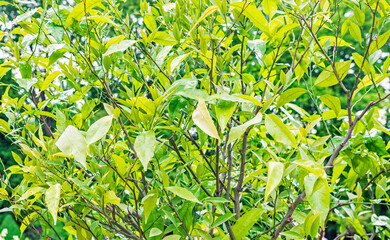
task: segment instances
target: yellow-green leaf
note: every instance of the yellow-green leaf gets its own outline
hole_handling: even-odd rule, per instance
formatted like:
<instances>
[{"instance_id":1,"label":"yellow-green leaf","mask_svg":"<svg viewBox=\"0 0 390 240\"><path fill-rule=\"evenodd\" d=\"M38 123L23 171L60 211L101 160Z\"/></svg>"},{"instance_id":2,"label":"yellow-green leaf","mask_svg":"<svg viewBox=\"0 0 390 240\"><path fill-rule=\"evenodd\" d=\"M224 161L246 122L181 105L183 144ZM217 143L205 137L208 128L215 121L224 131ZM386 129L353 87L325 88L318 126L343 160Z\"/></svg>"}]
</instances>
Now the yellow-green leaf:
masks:
<instances>
[{"instance_id":1,"label":"yellow-green leaf","mask_svg":"<svg viewBox=\"0 0 390 240\"><path fill-rule=\"evenodd\" d=\"M159 31L150 36L153 36L152 40L158 44L163 45L169 46L171 45L175 45L177 42L177 40L170 35L166 31L162 32L163 31Z\"/></svg>"},{"instance_id":2,"label":"yellow-green leaf","mask_svg":"<svg viewBox=\"0 0 390 240\"><path fill-rule=\"evenodd\" d=\"M56 77L62 73L59 71L55 71L51 73L45 78L45 79L40 88L41 91L43 91L47 89Z\"/></svg>"},{"instance_id":3,"label":"yellow-green leaf","mask_svg":"<svg viewBox=\"0 0 390 240\"><path fill-rule=\"evenodd\" d=\"M144 132L138 135L136 138L134 145L137 155L143 166L145 171L147 170L148 163L152 160L154 154L154 150L156 145L156 140L155 136L154 131L150 130L151 131Z\"/></svg>"},{"instance_id":4,"label":"yellow-green leaf","mask_svg":"<svg viewBox=\"0 0 390 240\"><path fill-rule=\"evenodd\" d=\"M269 17L270 15L270 19L274 14L274 13L277 9L277 1L273 0L263 0L262 3L264 11Z\"/></svg>"},{"instance_id":5,"label":"yellow-green leaf","mask_svg":"<svg viewBox=\"0 0 390 240\"><path fill-rule=\"evenodd\" d=\"M330 200L330 191L327 182L326 178L322 178L310 172L304 179L304 183L306 194L307 194L307 198L312 210L319 212L321 217L320 224L322 227L327 215L329 210Z\"/></svg>"},{"instance_id":6,"label":"yellow-green leaf","mask_svg":"<svg viewBox=\"0 0 390 240\"><path fill-rule=\"evenodd\" d=\"M262 114L260 113L258 113L254 118L241 125L234 127L230 130L229 135L228 143L234 142L237 139L242 136L242 135L246 130L251 125L259 123L262 119Z\"/></svg>"},{"instance_id":7,"label":"yellow-green leaf","mask_svg":"<svg viewBox=\"0 0 390 240\"><path fill-rule=\"evenodd\" d=\"M358 25L352 22L351 21L349 28L349 30L353 38L360 43L361 39L361 31Z\"/></svg>"},{"instance_id":8,"label":"yellow-green leaf","mask_svg":"<svg viewBox=\"0 0 390 240\"><path fill-rule=\"evenodd\" d=\"M69 27L73 22L74 21L80 21L90 10L96 6L97 6L103 1L101 0L87 0L83 1L74 7L70 14L69 14L65 23L65 28Z\"/></svg>"},{"instance_id":9,"label":"yellow-green leaf","mask_svg":"<svg viewBox=\"0 0 390 240\"><path fill-rule=\"evenodd\" d=\"M196 27L196 26L208 16L215 12L217 9L218 11L218 6L216 5L212 5L214 6L209 6L201 16L189 32L188 35L190 35L190 34Z\"/></svg>"},{"instance_id":10,"label":"yellow-green leaf","mask_svg":"<svg viewBox=\"0 0 390 240\"><path fill-rule=\"evenodd\" d=\"M181 236L179 235L169 235L165 237L164 236L163 240L180 240L181 238Z\"/></svg>"},{"instance_id":11,"label":"yellow-green leaf","mask_svg":"<svg viewBox=\"0 0 390 240\"><path fill-rule=\"evenodd\" d=\"M371 55L376 51L380 49L388 40L390 36L390 30L376 38L371 44L369 50L369 55Z\"/></svg>"},{"instance_id":12,"label":"yellow-green leaf","mask_svg":"<svg viewBox=\"0 0 390 240\"><path fill-rule=\"evenodd\" d=\"M335 112L336 116L339 116L339 114L341 110L341 103L339 98L327 94L320 97L320 100L328 107Z\"/></svg>"},{"instance_id":13,"label":"yellow-green leaf","mask_svg":"<svg viewBox=\"0 0 390 240\"><path fill-rule=\"evenodd\" d=\"M364 66L363 63L364 57L357 53L352 53L352 54L354 61L359 68L362 68L362 69L368 76L370 73L370 66L368 62L368 60L367 58L364 62ZM363 64L363 68L362 67Z\"/></svg>"},{"instance_id":14,"label":"yellow-green leaf","mask_svg":"<svg viewBox=\"0 0 390 240\"><path fill-rule=\"evenodd\" d=\"M8 192L3 188L0 188L0 195L4 196L8 196Z\"/></svg>"},{"instance_id":15,"label":"yellow-green leaf","mask_svg":"<svg viewBox=\"0 0 390 240\"><path fill-rule=\"evenodd\" d=\"M201 203L194 195L194 194L185 188L180 187L176 186L172 186L170 187L166 187L167 190L184 199L187 200L198 203L202 204Z\"/></svg>"},{"instance_id":16,"label":"yellow-green leaf","mask_svg":"<svg viewBox=\"0 0 390 240\"><path fill-rule=\"evenodd\" d=\"M363 26L365 22L365 15L363 11L356 6L355 5L354 12L354 16L356 20L360 26Z\"/></svg>"},{"instance_id":17,"label":"yellow-green leaf","mask_svg":"<svg viewBox=\"0 0 390 240\"><path fill-rule=\"evenodd\" d=\"M146 222L149 217L150 214L155 207L157 203L158 198L158 194L157 193L153 193L149 192L142 200L143 209Z\"/></svg>"},{"instance_id":18,"label":"yellow-green leaf","mask_svg":"<svg viewBox=\"0 0 390 240\"><path fill-rule=\"evenodd\" d=\"M117 44L112 44L104 54L103 56L107 56L113 53L118 52L122 52L126 50L131 46L137 42L138 41L132 40L123 40Z\"/></svg>"},{"instance_id":19,"label":"yellow-green leaf","mask_svg":"<svg viewBox=\"0 0 390 240\"><path fill-rule=\"evenodd\" d=\"M34 195L44 189L40 187L33 187L31 188L30 188L25 192L23 194L19 199L18 201L22 201L28 198L33 195Z\"/></svg>"},{"instance_id":20,"label":"yellow-green leaf","mask_svg":"<svg viewBox=\"0 0 390 240\"><path fill-rule=\"evenodd\" d=\"M219 134L209 113L206 105L205 102L202 98L199 98L198 104L196 109L195 110L192 115L192 118L195 124L203 131L208 135L219 140Z\"/></svg>"},{"instance_id":21,"label":"yellow-green leaf","mask_svg":"<svg viewBox=\"0 0 390 240\"><path fill-rule=\"evenodd\" d=\"M170 68L170 72L172 73L181 62L191 54L191 52L189 53L178 56L171 61Z\"/></svg>"},{"instance_id":22,"label":"yellow-green leaf","mask_svg":"<svg viewBox=\"0 0 390 240\"><path fill-rule=\"evenodd\" d=\"M115 192L110 190L111 191L106 192L104 195L104 203L107 204L119 205L120 203L120 198L116 196Z\"/></svg>"},{"instance_id":23,"label":"yellow-green leaf","mask_svg":"<svg viewBox=\"0 0 390 240\"><path fill-rule=\"evenodd\" d=\"M83 167L86 167L86 153L87 155L86 146L86 141L84 137L79 131L76 127L69 125L65 130L57 141L56 145L61 151L67 155L73 155L76 161L80 163Z\"/></svg>"},{"instance_id":24,"label":"yellow-green leaf","mask_svg":"<svg viewBox=\"0 0 390 240\"><path fill-rule=\"evenodd\" d=\"M219 99L220 100L217 100L215 107L215 111L218 122L221 129L221 132L223 132L229 120L233 114L236 108L237 104L233 102Z\"/></svg>"},{"instance_id":25,"label":"yellow-green leaf","mask_svg":"<svg viewBox=\"0 0 390 240\"><path fill-rule=\"evenodd\" d=\"M235 8L238 12L242 12L253 24L263 32L269 35L269 28L267 19L265 18L263 14L260 10L256 8L256 6L247 2L235 2L230 4L231 7Z\"/></svg>"},{"instance_id":26,"label":"yellow-green leaf","mask_svg":"<svg viewBox=\"0 0 390 240\"><path fill-rule=\"evenodd\" d=\"M332 66L328 66L327 68L323 70L316 80L314 85L320 87L327 87L335 85L339 83L333 70ZM344 79L348 72L350 66L351 60L348 61L335 63L335 68L339 77L340 82Z\"/></svg>"},{"instance_id":27,"label":"yellow-green leaf","mask_svg":"<svg viewBox=\"0 0 390 240\"><path fill-rule=\"evenodd\" d=\"M264 201L266 202L267 201L270 194L279 184L280 183L284 173L284 167L283 163L279 162L269 162L268 164L268 168L267 183L265 193L265 197Z\"/></svg>"},{"instance_id":28,"label":"yellow-green leaf","mask_svg":"<svg viewBox=\"0 0 390 240\"><path fill-rule=\"evenodd\" d=\"M145 15L143 19L144 19L144 23L147 28L151 31L153 31L158 28L157 27L156 18L154 16L150 15Z\"/></svg>"},{"instance_id":29,"label":"yellow-green leaf","mask_svg":"<svg viewBox=\"0 0 390 240\"><path fill-rule=\"evenodd\" d=\"M245 237L249 232L249 231L258 220L263 211L263 210L258 208L254 208L249 211L239 218L235 224L232 228L234 235L237 240L242 239L246 238Z\"/></svg>"},{"instance_id":30,"label":"yellow-green leaf","mask_svg":"<svg viewBox=\"0 0 390 240\"><path fill-rule=\"evenodd\" d=\"M277 104L276 108L278 108L296 99L303 94L307 92L307 90L302 88L291 88L282 93L277 102Z\"/></svg>"},{"instance_id":31,"label":"yellow-green leaf","mask_svg":"<svg viewBox=\"0 0 390 240\"><path fill-rule=\"evenodd\" d=\"M279 117L273 114L270 114L265 116L265 126L270 135L278 142L284 143L285 145L295 147L296 145L296 141L294 136L280 119Z\"/></svg>"},{"instance_id":32,"label":"yellow-green leaf","mask_svg":"<svg viewBox=\"0 0 390 240\"><path fill-rule=\"evenodd\" d=\"M45 197L45 201L49 211L51 214L54 220L54 226L56 223L57 219L57 215L59 204L60 197L61 191L61 184L57 183L57 184L50 186L49 189L46 190Z\"/></svg>"},{"instance_id":33,"label":"yellow-green leaf","mask_svg":"<svg viewBox=\"0 0 390 240\"><path fill-rule=\"evenodd\" d=\"M87 132L86 137L86 141L87 145L89 145L99 140L105 136L111 127L112 119L113 119L113 115L109 115L101 118L90 126Z\"/></svg>"}]
</instances>

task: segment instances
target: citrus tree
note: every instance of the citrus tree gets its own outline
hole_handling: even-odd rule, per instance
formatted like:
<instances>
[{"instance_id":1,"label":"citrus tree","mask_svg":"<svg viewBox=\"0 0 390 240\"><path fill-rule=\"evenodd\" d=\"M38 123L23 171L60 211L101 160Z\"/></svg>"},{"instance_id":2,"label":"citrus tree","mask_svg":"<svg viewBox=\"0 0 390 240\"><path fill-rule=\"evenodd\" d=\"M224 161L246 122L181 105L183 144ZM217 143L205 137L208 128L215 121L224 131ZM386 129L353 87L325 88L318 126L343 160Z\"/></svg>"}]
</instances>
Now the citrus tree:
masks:
<instances>
[{"instance_id":1,"label":"citrus tree","mask_svg":"<svg viewBox=\"0 0 390 240\"><path fill-rule=\"evenodd\" d=\"M13 4L21 13L15 18L7 21L0 35L6 60L0 67L0 77L11 70L14 74L14 81L2 95L0 129L21 151L11 153L17 164L8 168L2 179L0 191L2 199L10 202L11 207L1 211L11 211L21 222L21 233L29 226L44 237L53 230L55 239L61 239L54 226L62 222L71 239L255 239L312 239L325 237L328 227L336 225L334 238L374 239L390 237L389 200L390 183L389 140L390 131L382 114L388 110L390 91L384 83L388 82L390 61L388 40L390 36L389 26L390 6L386 0L362 1L309 1L269 0L257 1L197 0L157 1L152 4L141 0L139 13L122 12L120 0L78 0L73 7L61 5L60 1L45 0L38 8L26 9L23 2ZM307 96L312 109L304 109L293 103L301 96ZM8 184L15 175L23 175L23 180L15 189ZM342 102L337 94L322 94L324 89L331 89L330 93L343 92ZM346 61L343 51L355 51ZM326 129L324 135L315 134L319 128ZM43 233L36 229L37 222L43 227ZM12 90L18 93L17 97L8 94Z\"/></svg>"}]
</instances>

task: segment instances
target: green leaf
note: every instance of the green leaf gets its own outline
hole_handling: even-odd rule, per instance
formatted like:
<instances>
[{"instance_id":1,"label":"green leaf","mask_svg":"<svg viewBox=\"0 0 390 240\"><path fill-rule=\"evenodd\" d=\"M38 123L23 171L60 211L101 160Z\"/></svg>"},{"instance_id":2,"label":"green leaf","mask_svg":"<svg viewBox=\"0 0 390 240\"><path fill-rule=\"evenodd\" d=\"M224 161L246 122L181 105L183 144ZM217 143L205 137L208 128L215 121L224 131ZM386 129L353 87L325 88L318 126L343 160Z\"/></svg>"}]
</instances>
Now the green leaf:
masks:
<instances>
[{"instance_id":1,"label":"green leaf","mask_svg":"<svg viewBox=\"0 0 390 240\"><path fill-rule=\"evenodd\" d=\"M346 217L347 222L351 224L358 234L364 238L364 239L368 239L366 234L366 230L365 232L364 228L360 222L357 218L352 219L351 217Z\"/></svg>"},{"instance_id":2,"label":"green leaf","mask_svg":"<svg viewBox=\"0 0 390 240\"><path fill-rule=\"evenodd\" d=\"M266 0L262 1L263 8L265 13L269 16L270 16L270 18L274 15L276 10L277 10L277 1L275 0Z\"/></svg>"},{"instance_id":3,"label":"green leaf","mask_svg":"<svg viewBox=\"0 0 390 240\"><path fill-rule=\"evenodd\" d=\"M230 4L231 7L233 7L240 13L242 12L253 24L263 32L269 35L269 28L267 19L264 16L260 10L256 8L256 6L250 3L244 2L235 2Z\"/></svg>"},{"instance_id":4,"label":"green leaf","mask_svg":"<svg viewBox=\"0 0 390 240\"><path fill-rule=\"evenodd\" d=\"M170 71L171 73L175 70L177 66L179 66L181 62L191 54L191 52L183 55L181 55L175 58L171 61L170 67Z\"/></svg>"},{"instance_id":5,"label":"green leaf","mask_svg":"<svg viewBox=\"0 0 390 240\"><path fill-rule=\"evenodd\" d=\"M32 77L32 66L28 63L20 63L19 66L20 71L22 78L29 79L33 78Z\"/></svg>"},{"instance_id":6,"label":"green leaf","mask_svg":"<svg viewBox=\"0 0 390 240\"><path fill-rule=\"evenodd\" d=\"M328 107L335 112L336 116L339 116L339 114L341 110L341 104L340 99L331 95L324 95L320 97L320 100Z\"/></svg>"},{"instance_id":7,"label":"green leaf","mask_svg":"<svg viewBox=\"0 0 390 240\"><path fill-rule=\"evenodd\" d=\"M63 57L63 56L67 51L68 53L68 50L64 48L60 48L62 49L59 49L50 54L49 59L48 67L55 63L59 58Z\"/></svg>"},{"instance_id":8,"label":"green leaf","mask_svg":"<svg viewBox=\"0 0 390 240\"><path fill-rule=\"evenodd\" d=\"M326 87L333 86L339 83L337 79L335 74L334 74L332 66L328 66L327 68L323 70L316 80L314 85L320 87ZM335 68L341 82L344 79L347 74L350 67L351 60L348 61L335 63Z\"/></svg>"},{"instance_id":9,"label":"green leaf","mask_svg":"<svg viewBox=\"0 0 390 240\"><path fill-rule=\"evenodd\" d=\"M208 197L206 198L205 198L201 201L206 202L221 203L229 202L230 201L226 199L221 197Z\"/></svg>"},{"instance_id":10,"label":"green leaf","mask_svg":"<svg viewBox=\"0 0 390 240\"><path fill-rule=\"evenodd\" d=\"M193 201L191 202L201 203L193 194L193 193L186 189L181 187L176 186L172 186L170 187L166 187L167 190L186 200Z\"/></svg>"},{"instance_id":11,"label":"green leaf","mask_svg":"<svg viewBox=\"0 0 390 240\"><path fill-rule=\"evenodd\" d=\"M150 36L153 36L152 40L158 44L163 45L169 46L171 45L175 45L177 42L177 40L171 36L168 32L164 31L164 32L159 31Z\"/></svg>"},{"instance_id":12,"label":"green leaf","mask_svg":"<svg viewBox=\"0 0 390 240\"><path fill-rule=\"evenodd\" d=\"M376 152L379 156L383 156L388 155L388 153L386 149L386 144L382 137L377 135L377 136L370 137L364 138L364 143L368 149L372 152Z\"/></svg>"},{"instance_id":13,"label":"green leaf","mask_svg":"<svg viewBox=\"0 0 390 240\"><path fill-rule=\"evenodd\" d=\"M0 195L4 196L8 196L8 192L3 188L0 188Z\"/></svg>"},{"instance_id":14,"label":"green leaf","mask_svg":"<svg viewBox=\"0 0 390 240\"><path fill-rule=\"evenodd\" d=\"M351 35L354 39L360 43L361 41L361 31L359 27L359 26L352 22L351 21L349 28L349 32L350 30Z\"/></svg>"},{"instance_id":15,"label":"green leaf","mask_svg":"<svg viewBox=\"0 0 390 240\"><path fill-rule=\"evenodd\" d=\"M237 240L244 239L244 238L252 227L258 220L263 211L262 209L254 208L249 211L239 218L236 223L232 228L234 235Z\"/></svg>"},{"instance_id":16,"label":"green leaf","mask_svg":"<svg viewBox=\"0 0 390 240\"><path fill-rule=\"evenodd\" d=\"M179 235L169 235L165 237L164 236L163 240L180 240L181 238L181 236Z\"/></svg>"},{"instance_id":17,"label":"green leaf","mask_svg":"<svg viewBox=\"0 0 390 240\"><path fill-rule=\"evenodd\" d=\"M316 175L319 177L326 177L325 171L323 169L321 165L316 162L315 162L312 160L296 160L292 163L295 164Z\"/></svg>"},{"instance_id":18,"label":"green leaf","mask_svg":"<svg viewBox=\"0 0 390 240\"><path fill-rule=\"evenodd\" d=\"M86 168L86 142L84 136L80 133L78 129L73 126L69 125L65 130L57 141L56 145L61 151L67 155L73 155L73 156L77 162L79 162L82 166Z\"/></svg>"},{"instance_id":19,"label":"green leaf","mask_svg":"<svg viewBox=\"0 0 390 240\"><path fill-rule=\"evenodd\" d=\"M250 127L250 126L258 123L261 122L262 118L262 114L260 113L258 113L254 118L241 125L231 128L229 135L228 143L234 142L236 140L242 136L248 127Z\"/></svg>"},{"instance_id":20,"label":"green leaf","mask_svg":"<svg viewBox=\"0 0 390 240\"><path fill-rule=\"evenodd\" d=\"M188 34L189 36L191 32L196 28L198 24L202 21L208 16L215 12L217 9L218 11L218 6L214 5L213 6L209 6L201 16L195 24L191 29Z\"/></svg>"},{"instance_id":21,"label":"green leaf","mask_svg":"<svg viewBox=\"0 0 390 240\"><path fill-rule=\"evenodd\" d=\"M105 204L109 204L118 205L120 204L120 198L116 196L115 192L110 190L111 191L106 192L103 197L104 201Z\"/></svg>"},{"instance_id":22,"label":"green leaf","mask_svg":"<svg viewBox=\"0 0 390 240\"><path fill-rule=\"evenodd\" d=\"M47 89L53 81L54 79L58 77L61 73L60 71L55 71L51 73L45 78L45 79L41 86L40 85L40 90L43 91Z\"/></svg>"},{"instance_id":23,"label":"green leaf","mask_svg":"<svg viewBox=\"0 0 390 240\"><path fill-rule=\"evenodd\" d=\"M157 29L157 27L156 18L154 16L150 15L145 15L143 19L144 21L145 26L151 31L153 31Z\"/></svg>"},{"instance_id":24,"label":"green leaf","mask_svg":"<svg viewBox=\"0 0 390 240\"><path fill-rule=\"evenodd\" d=\"M311 211L307 216L304 223L304 227L306 235L309 235L313 238L311 239L315 239L315 237L318 233L318 229L320 224L320 214L319 212Z\"/></svg>"},{"instance_id":25,"label":"green leaf","mask_svg":"<svg viewBox=\"0 0 390 240\"><path fill-rule=\"evenodd\" d=\"M0 1L0 6L5 5L11 4L8 2L4 1Z\"/></svg>"},{"instance_id":26,"label":"green leaf","mask_svg":"<svg viewBox=\"0 0 390 240\"><path fill-rule=\"evenodd\" d=\"M327 216L329 210L330 200L330 191L327 182L326 178L321 178L311 173L304 178L305 191L307 195L306 196L310 205L312 210L319 212L321 216L320 225L323 227L324 222Z\"/></svg>"},{"instance_id":27,"label":"green leaf","mask_svg":"<svg viewBox=\"0 0 390 240\"><path fill-rule=\"evenodd\" d=\"M132 40L123 40L117 44L113 44L108 48L106 52L103 56L107 56L113 53L120 52L122 52L126 50L138 41Z\"/></svg>"},{"instance_id":28,"label":"green leaf","mask_svg":"<svg viewBox=\"0 0 390 240\"><path fill-rule=\"evenodd\" d=\"M103 0L87 0L83 1L77 5L76 5L68 16L65 23L65 29L69 27L74 21L79 21L93 8L99 5L102 1Z\"/></svg>"},{"instance_id":29,"label":"green leaf","mask_svg":"<svg viewBox=\"0 0 390 240\"><path fill-rule=\"evenodd\" d=\"M30 188L25 192L23 194L19 199L18 201L22 201L27 199L31 196L34 195L39 192L43 190L43 188L41 187L34 187Z\"/></svg>"},{"instance_id":30,"label":"green leaf","mask_svg":"<svg viewBox=\"0 0 390 240\"><path fill-rule=\"evenodd\" d=\"M221 129L221 132L223 132L228 122L232 116L236 108L236 104L234 102L223 100L217 100L216 106L215 107L215 111L218 122Z\"/></svg>"},{"instance_id":31,"label":"green leaf","mask_svg":"<svg viewBox=\"0 0 390 240\"><path fill-rule=\"evenodd\" d=\"M147 170L148 163L152 160L154 154L154 150L157 142L156 141L155 135L154 131L150 130L149 131L139 134L136 138L134 145L137 155L143 166L145 171Z\"/></svg>"},{"instance_id":32,"label":"green leaf","mask_svg":"<svg viewBox=\"0 0 390 240\"><path fill-rule=\"evenodd\" d=\"M200 236L202 240L213 240L213 239L208 232L198 229L195 229Z\"/></svg>"},{"instance_id":33,"label":"green leaf","mask_svg":"<svg viewBox=\"0 0 390 240\"><path fill-rule=\"evenodd\" d=\"M149 237L153 237L161 235L163 232L158 228L153 228L150 230Z\"/></svg>"},{"instance_id":34,"label":"green leaf","mask_svg":"<svg viewBox=\"0 0 390 240\"><path fill-rule=\"evenodd\" d=\"M157 193L149 192L142 200L143 207L145 219L146 223L149 217L152 211L156 206L158 198L158 194Z\"/></svg>"},{"instance_id":35,"label":"green leaf","mask_svg":"<svg viewBox=\"0 0 390 240\"><path fill-rule=\"evenodd\" d=\"M364 62L364 64L363 69L362 67L363 63L363 61L364 57L357 53L352 53L352 54L354 61L359 68L362 68L362 71L363 70L366 74L370 74L370 66L368 62L368 60L367 58Z\"/></svg>"},{"instance_id":36,"label":"green leaf","mask_svg":"<svg viewBox=\"0 0 390 240\"><path fill-rule=\"evenodd\" d=\"M90 126L87 132L86 137L86 141L87 145L89 145L99 140L105 136L111 127L112 119L113 119L113 115L109 115L101 118Z\"/></svg>"},{"instance_id":37,"label":"green leaf","mask_svg":"<svg viewBox=\"0 0 390 240\"><path fill-rule=\"evenodd\" d=\"M365 15L363 11L356 6L354 8L354 16L356 20L360 26L363 26L365 22Z\"/></svg>"},{"instance_id":38,"label":"green leaf","mask_svg":"<svg viewBox=\"0 0 390 240\"><path fill-rule=\"evenodd\" d=\"M378 50L384 45L385 45L388 40L390 36L390 30L386 32L378 37L373 42L370 46L369 51L369 55L371 55Z\"/></svg>"},{"instance_id":39,"label":"green leaf","mask_svg":"<svg viewBox=\"0 0 390 240\"><path fill-rule=\"evenodd\" d=\"M284 167L283 163L279 162L269 162L268 164L268 168L267 183L265 193L265 197L264 201L266 202L267 201L270 194L280 183L282 179L284 172Z\"/></svg>"},{"instance_id":40,"label":"green leaf","mask_svg":"<svg viewBox=\"0 0 390 240\"><path fill-rule=\"evenodd\" d=\"M195 124L196 125L204 132L208 135L219 140L219 135L217 130L212 119L211 118L204 100L201 98L199 98L197 107L193 113L192 118Z\"/></svg>"},{"instance_id":41,"label":"green leaf","mask_svg":"<svg viewBox=\"0 0 390 240\"><path fill-rule=\"evenodd\" d=\"M279 117L273 114L270 114L265 116L265 126L268 132L275 140L275 141L280 142L288 146L296 147L296 141L294 136L288 129L280 119Z\"/></svg>"},{"instance_id":42,"label":"green leaf","mask_svg":"<svg viewBox=\"0 0 390 240\"><path fill-rule=\"evenodd\" d=\"M278 108L285 105L285 104L290 102L296 99L303 94L304 94L308 91L306 89L300 88L291 88L282 93L278 99L276 108Z\"/></svg>"},{"instance_id":43,"label":"green leaf","mask_svg":"<svg viewBox=\"0 0 390 240\"><path fill-rule=\"evenodd\" d=\"M10 126L9 125L5 120L1 119L0 120L0 131L1 131L7 134L11 132Z\"/></svg>"},{"instance_id":44,"label":"green leaf","mask_svg":"<svg viewBox=\"0 0 390 240\"><path fill-rule=\"evenodd\" d=\"M45 197L45 202L48 208L48 209L52 216L54 220L54 225L56 225L58 208L59 207L59 203L61 191L61 184L57 183L57 184L50 186L49 189L46 190Z\"/></svg>"},{"instance_id":45,"label":"green leaf","mask_svg":"<svg viewBox=\"0 0 390 240\"><path fill-rule=\"evenodd\" d=\"M230 219L234 216L236 215L230 212L220 216L216 219L211 227L211 228L215 228L219 226L224 223Z\"/></svg>"},{"instance_id":46,"label":"green leaf","mask_svg":"<svg viewBox=\"0 0 390 240\"><path fill-rule=\"evenodd\" d=\"M128 170L127 165L125 159L124 159L121 157L117 155L113 154L111 155L112 161L113 159L117 168L117 171L122 175L126 175L124 174L128 173Z\"/></svg>"}]
</instances>

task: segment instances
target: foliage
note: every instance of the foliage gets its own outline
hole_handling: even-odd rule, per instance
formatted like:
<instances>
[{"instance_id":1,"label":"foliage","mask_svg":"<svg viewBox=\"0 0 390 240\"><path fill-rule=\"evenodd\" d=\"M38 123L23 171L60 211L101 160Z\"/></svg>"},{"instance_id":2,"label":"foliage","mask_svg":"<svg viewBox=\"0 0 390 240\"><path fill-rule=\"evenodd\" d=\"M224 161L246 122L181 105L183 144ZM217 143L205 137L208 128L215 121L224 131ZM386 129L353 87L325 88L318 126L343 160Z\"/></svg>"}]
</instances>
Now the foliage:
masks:
<instances>
[{"instance_id":1,"label":"foliage","mask_svg":"<svg viewBox=\"0 0 390 240\"><path fill-rule=\"evenodd\" d=\"M56 239L62 239L55 225L64 223L63 229L78 239L194 239L292 239L317 238L325 235L325 229L333 222L337 223L338 238L352 236L357 239L390 238L388 211L390 174L388 130L381 120L381 111L387 111L389 93L381 83L388 81L390 57L382 58L388 50L390 4L384 0L361 2L339 1L282 1L265 0L261 2L214 0L178 0L174 2L158 1L152 5L145 1L140 2L143 26L132 25L129 13L124 14L116 0L82 0L72 7L60 5L54 1L43 1L41 7L22 12L8 24L10 29L0 33L4 41L2 49L10 55L0 67L0 77L12 69L15 82L8 86L1 99L1 111L8 120L0 120L0 130L17 145L23 154L11 153L17 164L8 168L0 189L1 198L8 201L14 214L22 223L21 233L38 221L43 228L42 237L53 231ZM9 185L10 177L23 174L23 181L16 187ZM305 96L312 108L304 109L293 101ZM358 44L349 61L339 56ZM330 120L337 124L338 129L329 131ZM351 11L355 14L342 22L344 14ZM324 125L325 132L317 133L320 124ZM331 93L342 91L343 98Z\"/></svg>"}]
</instances>

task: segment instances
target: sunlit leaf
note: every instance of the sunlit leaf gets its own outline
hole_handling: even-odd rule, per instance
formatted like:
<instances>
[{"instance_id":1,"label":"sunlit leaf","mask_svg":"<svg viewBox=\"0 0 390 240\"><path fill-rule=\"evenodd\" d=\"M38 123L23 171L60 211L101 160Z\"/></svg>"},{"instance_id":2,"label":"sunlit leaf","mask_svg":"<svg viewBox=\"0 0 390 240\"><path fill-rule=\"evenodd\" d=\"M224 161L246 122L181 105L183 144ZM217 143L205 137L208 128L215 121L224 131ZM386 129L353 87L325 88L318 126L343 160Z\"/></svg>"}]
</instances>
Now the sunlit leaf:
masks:
<instances>
[{"instance_id":1,"label":"sunlit leaf","mask_svg":"<svg viewBox=\"0 0 390 240\"><path fill-rule=\"evenodd\" d=\"M219 139L219 134L209 113L206 105L203 99L199 98L197 107L193 113L192 118L195 124L203 131L210 136L214 138Z\"/></svg>"},{"instance_id":2,"label":"sunlit leaf","mask_svg":"<svg viewBox=\"0 0 390 240\"><path fill-rule=\"evenodd\" d=\"M134 146L137 154L146 172L148 164L152 159L154 154L154 150L156 145L156 140L154 132L151 129L150 131L144 132L139 134L136 139L134 143Z\"/></svg>"},{"instance_id":3,"label":"sunlit leaf","mask_svg":"<svg viewBox=\"0 0 390 240\"><path fill-rule=\"evenodd\" d=\"M296 145L296 141L294 136L288 129L285 124L281 121L279 117L273 114L267 114L265 118L265 125L267 130L272 137L278 142L284 143L285 145L295 147Z\"/></svg>"},{"instance_id":4,"label":"sunlit leaf","mask_svg":"<svg viewBox=\"0 0 390 240\"><path fill-rule=\"evenodd\" d=\"M78 129L73 126L68 126L57 141L56 146L64 153L68 155L73 155L76 161L80 163L83 167L86 167L86 141L84 137L79 131Z\"/></svg>"},{"instance_id":5,"label":"sunlit leaf","mask_svg":"<svg viewBox=\"0 0 390 240\"><path fill-rule=\"evenodd\" d=\"M113 119L113 115L110 115L106 116L93 123L89 128L86 135L86 141L87 145L89 145L99 140L105 136L111 127L112 119Z\"/></svg>"},{"instance_id":6,"label":"sunlit leaf","mask_svg":"<svg viewBox=\"0 0 390 240\"><path fill-rule=\"evenodd\" d=\"M268 164L268 168L267 183L265 193L265 197L264 201L266 202L267 201L270 194L279 184L282 179L284 171L284 167L283 163L279 162L269 162Z\"/></svg>"},{"instance_id":7,"label":"sunlit leaf","mask_svg":"<svg viewBox=\"0 0 390 240\"><path fill-rule=\"evenodd\" d=\"M339 79L341 82L346 76L350 67L351 60L343 62L338 62L335 64L335 68L337 72L339 78L338 80L333 70L332 66L328 66L327 68L323 70L316 80L314 85L320 87L327 87L335 85L339 83Z\"/></svg>"},{"instance_id":8,"label":"sunlit leaf","mask_svg":"<svg viewBox=\"0 0 390 240\"><path fill-rule=\"evenodd\" d=\"M303 94L304 94L308 91L306 89L300 88L291 88L282 93L277 102L277 106L276 107L278 108L285 105L285 104L290 102L296 99Z\"/></svg>"},{"instance_id":9,"label":"sunlit leaf","mask_svg":"<svg viewBox=\"0 0 390 240\"><path fill-rule=\"evenodd\" d=\"M115 192L111 191L107 191L109 192L104 193L103 199L104 199L105 204L111 204L116 205L120 204L120 198L116 196Z\"/></svg>"},{"instance_id":10,"label":"sunlit leaf","mask_svg":"<svg viewBox=\"0 0 390 240\"><path fill-rule=\"evenodd\" d=\"M201 203L193 194L193 193L186 189L181 187L176 186L172 186L170 187L166 187L167 190L186 200L193 201L191 202Z\"/></svg>"},{"instance_id":11,"label":"sunlit leaf","mask_svg":"<svg viewBox=\"0 0 390 240\"><path fill-rule=\"evenodd\" d=\"M263 210L258 208L253 208L238 219L234 226L233 225L232 230L236 239L244 239L244 238L255 223L258 221Z\"/></svg>"},{"instance_id":12,"label":"sunlit leaf","mask_svg":"<svg viewBox=\"0 0 390 240\"><path fill-rule=\"evenodd\" d=\"M48 208L48 209L54 220L54 226L56 223L57 219L57 215L59 204L60 197L61 191L61 184L57 184L51 186L46 190L45 197L45 202Z\"/></svg>"},{"instance_id":13,"label":"sunlit leaf","mask_svg":"<svg viewBox=\"0 0 390 240\"><path fill-rule=\"evenodd\" d=\"M104 56L107 56L113 53L120 52L122 52L126 50L138 41L132 40L123 40L117 44L112 44L107 50L105 54L104 52Z\"/></svg>"},{"instance_id":14,"label":"sunlit leaf","mask_svg":"<svg viewBox=\"0 0 390 240\"><path fill-rule=\"evenodd\" d=\"M338 116L341 110L341 103L339 98L327 94L320 97L320 100L328 107L335 112L336 116Z\"/></svg>"}]
</instances>

